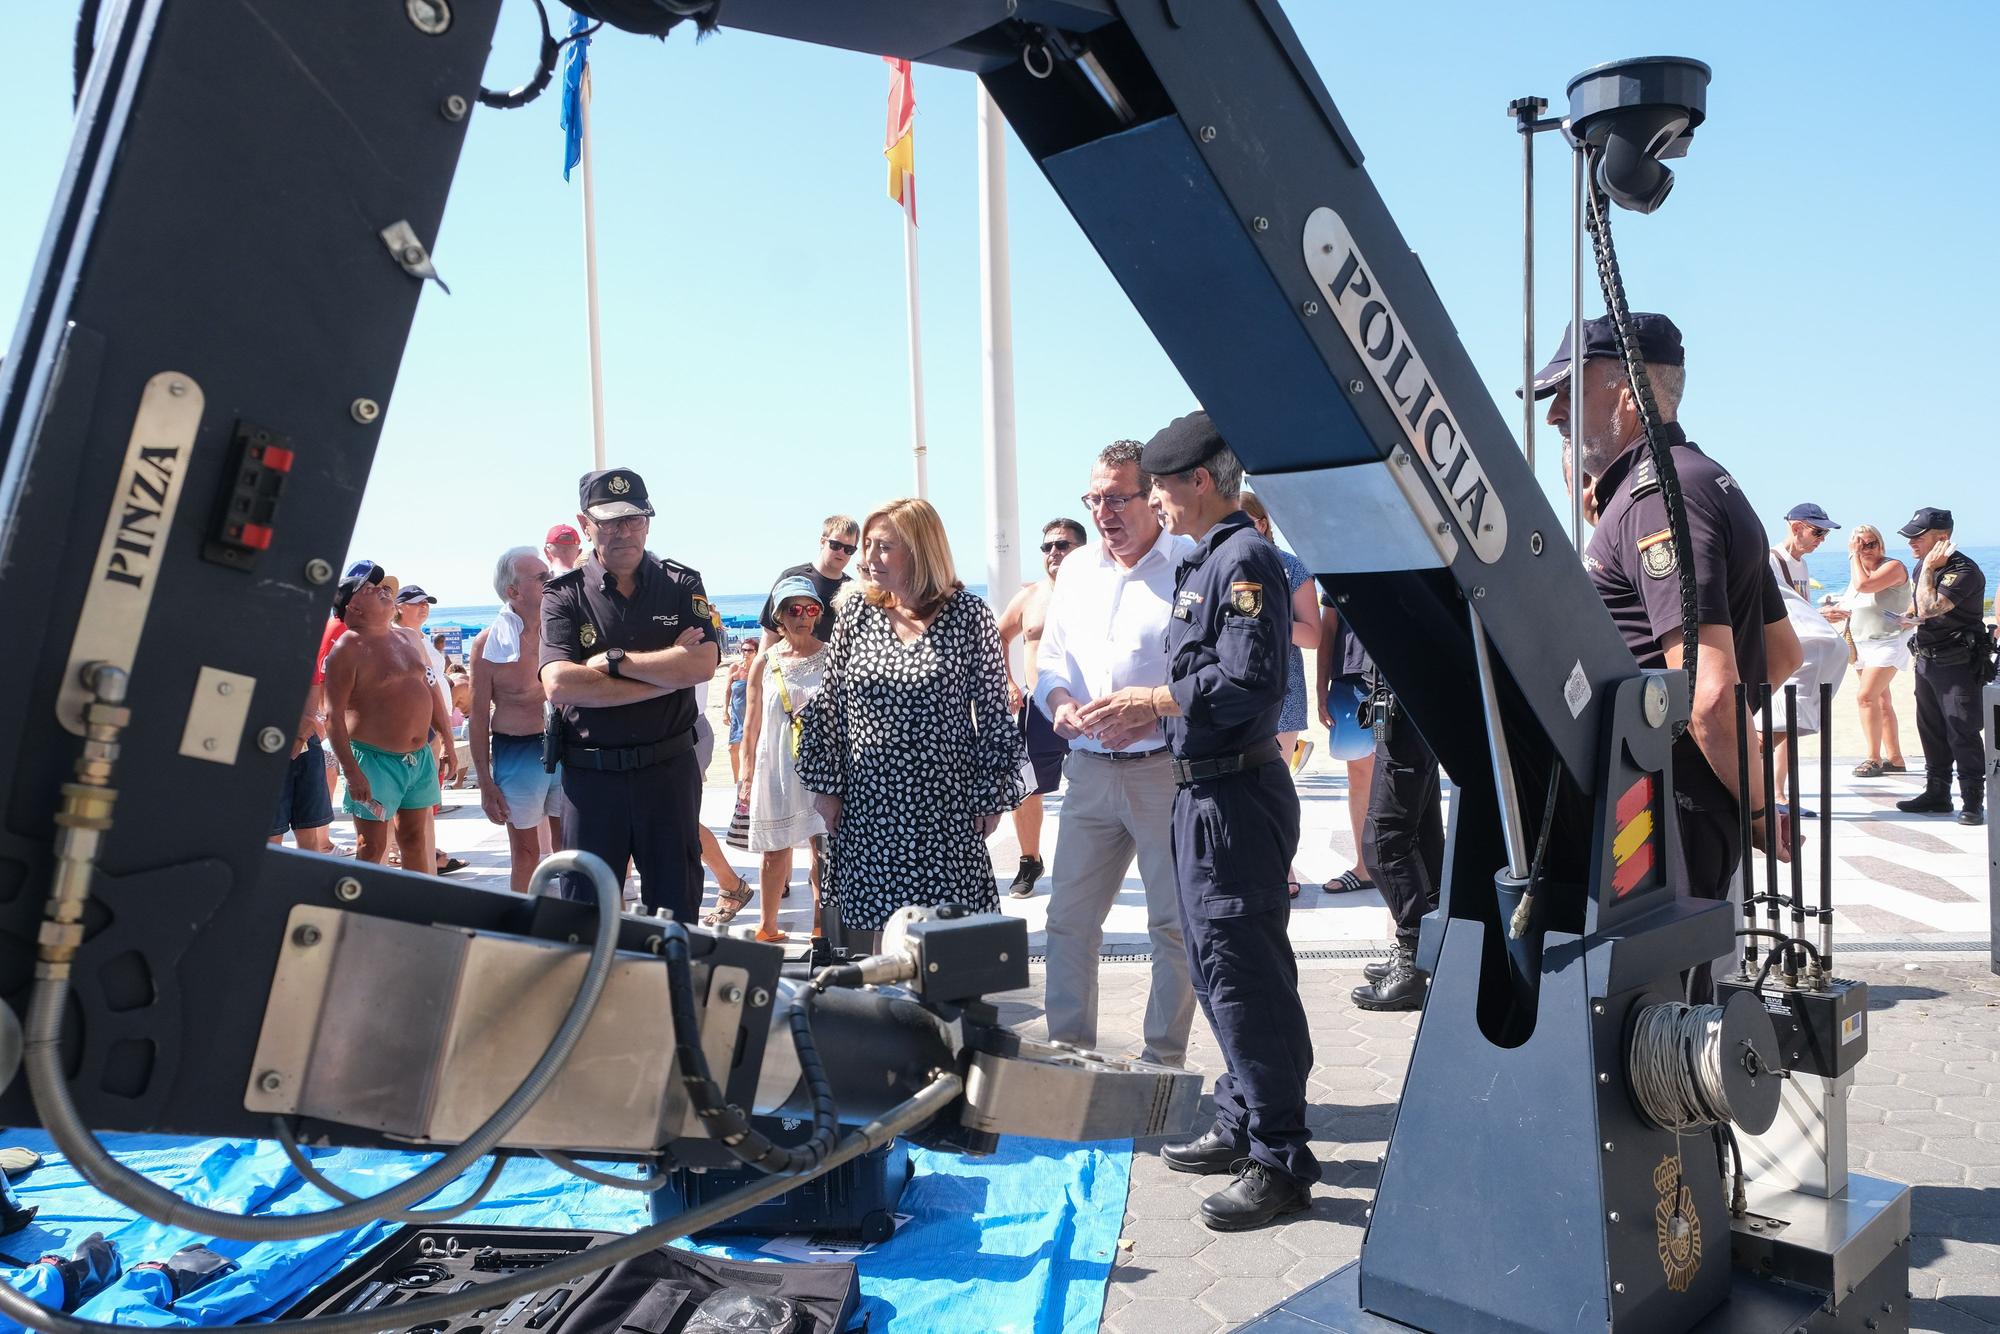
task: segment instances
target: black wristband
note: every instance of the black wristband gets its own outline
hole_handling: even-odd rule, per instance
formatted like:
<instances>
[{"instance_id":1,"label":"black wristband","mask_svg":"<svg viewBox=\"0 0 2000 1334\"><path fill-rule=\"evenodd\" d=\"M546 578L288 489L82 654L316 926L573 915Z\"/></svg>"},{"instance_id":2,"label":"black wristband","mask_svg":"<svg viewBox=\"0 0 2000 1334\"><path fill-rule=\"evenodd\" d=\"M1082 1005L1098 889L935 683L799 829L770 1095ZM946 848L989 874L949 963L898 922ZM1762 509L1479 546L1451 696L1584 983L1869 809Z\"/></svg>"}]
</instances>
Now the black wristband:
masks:
<instances>
[{"instance_id":1,"label":"black wristband","mask_svg":"<svg viewBox=\"0 0 2000 1334\"><path fill-rule=\"evenodd\" d=\"M1769 811L1768 802L1767 804L1756 809L1751 812L1749 818L1753 823L1758 820L1767 818Z\"/></svg>"}]
</instances>

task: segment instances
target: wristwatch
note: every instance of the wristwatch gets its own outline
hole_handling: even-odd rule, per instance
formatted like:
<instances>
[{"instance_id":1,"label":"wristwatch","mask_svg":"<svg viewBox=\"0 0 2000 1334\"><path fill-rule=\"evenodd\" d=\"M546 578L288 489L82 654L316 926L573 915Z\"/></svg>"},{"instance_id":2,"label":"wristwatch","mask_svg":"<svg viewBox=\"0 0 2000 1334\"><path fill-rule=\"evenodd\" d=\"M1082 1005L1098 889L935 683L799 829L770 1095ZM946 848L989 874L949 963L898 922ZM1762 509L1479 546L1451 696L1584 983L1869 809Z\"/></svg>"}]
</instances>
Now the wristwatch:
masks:
<instances>
[{"instance_id":1,"label":"wristwatch","mask_svg":"<svg viewBox=\"0 0 2000 1334\"><path fill-rule=\"evenodd\" d=\"M606 661L608 675L614 679L622 679L622 665L627 652L622 648L614 647L606 650Z\"/></svg>"}]
</instances>

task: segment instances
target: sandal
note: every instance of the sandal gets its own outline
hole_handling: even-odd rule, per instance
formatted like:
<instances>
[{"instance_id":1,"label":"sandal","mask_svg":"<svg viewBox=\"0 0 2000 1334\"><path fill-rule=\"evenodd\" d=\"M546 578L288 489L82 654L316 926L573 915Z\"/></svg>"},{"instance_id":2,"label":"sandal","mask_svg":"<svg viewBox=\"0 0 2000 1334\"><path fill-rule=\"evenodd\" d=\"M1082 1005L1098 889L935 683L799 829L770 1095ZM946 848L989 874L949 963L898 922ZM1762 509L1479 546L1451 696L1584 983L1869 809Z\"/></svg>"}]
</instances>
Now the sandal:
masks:
<instances>
[{"instance_id":1,"label":"sandal","mask_svg":"<svg viewBox=\"0 0 2000 1334\"><path fill-rule=\"evenodd\" d=\"M719 891L717 908L701 917L702 925L712 927L727 925L755 896L746 878L740 876L733 887L722 887Z\"/></svg>"},{"instance_id":2,"label":"sandal","mask_svg":"<svg viewBox=\"0 0 2000 1334\"><path fill-rule=\"evenodd\" d=\"M1885 773L1885 767L1880 760L1868 760L1856 766L1852 772L1854 777L1869 778L1881 776Z\"/></svg>"},{"instance_id":3,"label":"sandal","mask_svg":"<svg viewBox=\"0 0 2000 1334\"><path fill-rule=\"evenodd\" d=\"M762 942L783 942L791 940L788 933L781 929L775 930L767 930L760 926L755 933L755 940Z\"/></svg>"},{"instance_id":4,"label":"sandal","mask_svg":"<svg viewBox=\"0 0 2000 1334\"><path fill-rule=\"evenodd\" d=\"M1343 872L1337 877L1324 883L1321 890L1325 893L1349 893L1375 887L1372 880L1362 878L1353 868Z\"/></svg>"},{"instance_id":5,"label":"sandal","mask_svg":"<svg viewBox=\"0 0 2000 1334\"><path fill-rule=\"evenodd\" d=\"M1300 881L1294 879L1288 881L1288 897L1292 899L1298 898L1302 890L1302 885Z\"/></svg>"},{"instance_id":6,"label":"sandal","mask_svg":"<svg viewBox=\"0 0 2000 1334\"><path fill-rule=\"evenodd\" d=\"M1900 761L1885 761L1882 765L1882 771L1886 774L1906 774L1908 770L1906 764Z\"/></svg>"}]
</instances>

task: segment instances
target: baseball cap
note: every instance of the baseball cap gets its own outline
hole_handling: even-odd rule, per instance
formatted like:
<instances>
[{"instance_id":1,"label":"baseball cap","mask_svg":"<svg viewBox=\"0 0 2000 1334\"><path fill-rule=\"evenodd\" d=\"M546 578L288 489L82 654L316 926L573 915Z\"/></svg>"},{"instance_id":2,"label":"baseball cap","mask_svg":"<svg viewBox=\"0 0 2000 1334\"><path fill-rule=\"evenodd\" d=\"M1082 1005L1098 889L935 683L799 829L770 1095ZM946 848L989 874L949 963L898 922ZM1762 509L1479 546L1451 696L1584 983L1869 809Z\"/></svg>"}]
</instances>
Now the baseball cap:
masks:
<instances>
[{"instance_id":1,"label":"baseball cap","mask_svg":"<svg viewBox=\"0 0 2000 1334\"><path fill-rule=\"evenodd\" d=\"M787 601L796 598L804 598L823 605L824 601L815 585L803 576L793 575L780 580L773 588L771 594L771 604L774 609L781 609Z\"/></svg>"},{"instance_id":2,"label":"baseball cap","mask_svg":"<svg viewBox=\"0 0 2000 1334\"><path fill-rule=\"evenodd\" d=\"M338 584L334 605L335 614L344 620L347 607L352 598L362 587L380 584L386 576L386 570L375 562L363 560L352 565Z\"/></svg>"},{"instance_id":3,"label":"baseball cap","mask_svg":"<svg viewBox=\"0 0 2000 1334\"><path fill-rule=\"evenodd\" d=\"M631 516L652 516L654 511L648 499L645 484L638 474L628 469L609 469L585 474L580 481L580 509L593 520L601 521Z\"/></svg>"},{"instance_id":4,"label":"baseball cap","mask_svg":"<svg viewBox=\"0 0 2000 1334\"><path fill-rule=\"evenodd\" d=\"M1925 531L1937 529L1949 532L1954 528L1953 516L1950 510L1931 507L1919 507L1910 520L1898 530L1900 535L1906 538L1912 538Z\"/></svg>"},{"instance_id":5,"label":"baseball cap","mask_svg":"<svg viewBox=\"0 0 2000 1334\"><path fill-rule=\"evenodd\" d=\"M1796 505L1784 515L1786 521L1800 521L1822 529L1838 529L1842 526L1830 519L1823 508L1817 504L1808 502Z\"/></svg>"},{"instance_id":6,"label":"baseball cap","mask_svg":"<svg viewBox=\"0 0 2000 1334\"><path fill-rule=\"evenodd\" d=\"M1663 365L1685 365L1685 356L1681 333L1673 321L1664 315L1647 312L1632 312L1630 320L1642 361ZM1571 330L1567 327L1554 357L1534 376L1534 397L1541 399L1551 396L1568 379L1573 359ZM1604 316L1584 321L1583 359L1618 357L1616 337L1610 316Z\"/></svg>"},{"instance_id":7,"label":"baseball cap","mask_svg":"<svg viewBox=\"0 0 2000 1334\"><path fill-rule=\"evenodd\" d=\"M576 528L566 523L558 523L550 528L545 538L545 545L581 544L581 538Z\"/></svg>"},{"instance_id":8,"label":"baseball cap","mask_svg":"<svg viewBox=\"0 0 2000 1334\"><path fill-rule=\"evenodd\" d=\"M1141 450L1140 467L1145 473L1162 476L1184 473L1200 465L1223 449L1226 443L1205 411L1197 411L1174 420L1154 435Z\"/></svg>"},{"instance_id":9,"label":"baseball cap","mask_svg":"<svg viewBox=\"0 0 2000 1334\"><path fill-rule=\"evenodd\" d=\"M407 584L402 587L397 595L396 600L398 604L406 604L420 602L424 602L435 605L438 600L435 596L430 595L420 586L413 584Z\"/></svg>"}]
</instances>

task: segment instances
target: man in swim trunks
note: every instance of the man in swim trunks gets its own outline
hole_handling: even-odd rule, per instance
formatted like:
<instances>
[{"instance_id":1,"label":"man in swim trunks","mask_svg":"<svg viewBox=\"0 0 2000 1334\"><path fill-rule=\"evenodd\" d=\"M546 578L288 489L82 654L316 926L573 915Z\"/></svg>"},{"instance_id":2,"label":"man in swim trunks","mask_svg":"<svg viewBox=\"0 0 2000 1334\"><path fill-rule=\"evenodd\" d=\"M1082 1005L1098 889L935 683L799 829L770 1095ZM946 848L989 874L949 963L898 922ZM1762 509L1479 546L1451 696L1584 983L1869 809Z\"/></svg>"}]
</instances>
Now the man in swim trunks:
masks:
<instances>
[{"instance_id":1,"label":"man in swim trunks","mask_svg":"<svg viewBox=\"0 0 2000 1334\"><path fill-rule=\"evenodd\" d=\"M1060 565L1072 550L1085 544L1087 536L1080 522L1062 517L1044 525L1040 546L1046 578L1019 590L999 618L998 627L1004 653L1015 636L1023 639L1025 672L1021 683L1013 679L1011 653L1007 657L1009 706L1018 714L1036 781L1035 790L1011 813L1020 850L1020 864L1009 891L1014 898L1029 898L1046 867L1040 854L1044 796L1058 790L1070 744L1057 735L1049 718L1034 701L1035 666L1050 598Z\"/></svg>"},{"instance_id":2,"label":"man in swim trunks","mask_svg":"<svg viewBox=\"0 0 2000 1334\"><path fill-rule=\"evenodd\" d=\"M380 565L369 562L356 566L340 583L334 609L348 627L328 654L325 680L330 736L345 782L344 807L356 820L359 859L382 863L387 861L392 830L404 868L435 867L433 809L439 798L440 764L427 740L432 729L450 735L443 695L428 680L428 662L421 640L394 625L394 594ZM441 766L447 778L456 770L449 751Z\"/></svg>"},{"instance_id":3,"label":"man in swim trunks","mask_svg":"<svg viewBox=\"0 0 2000 1334\"><path fill-rule=\"evenodd\" d=\"M500 650L506 661L495 660L491 626L474 638L469 649L473 701L468 713L468 739L486 818L508 829L511 889L525 894L538 861L562 846L560 824L562 794L560 765L553 774L543 768L543 730L546 693L539 676L542 590L551 571L531 547L521 546L503 553L494 577L496 592L520 620L519 643Z\"/></svg>"}]
</instances>

